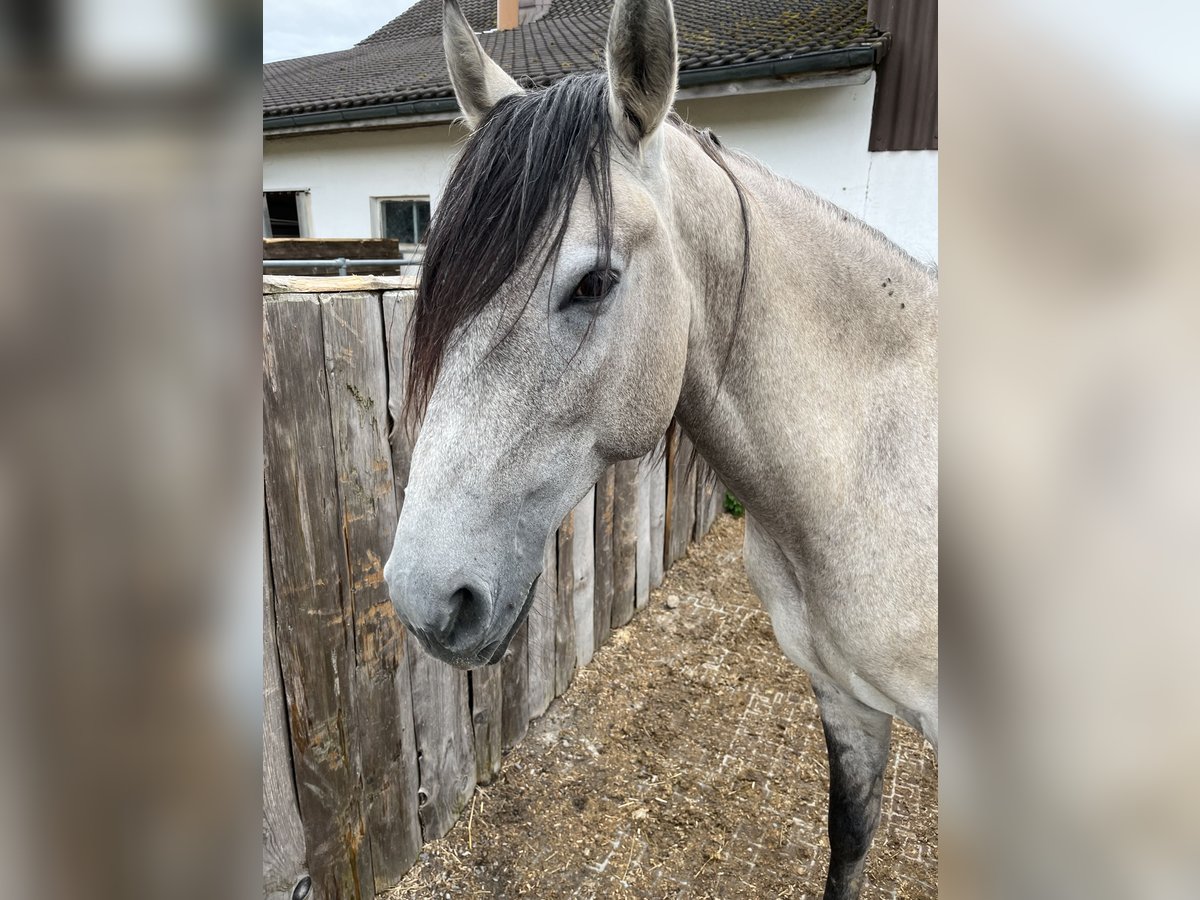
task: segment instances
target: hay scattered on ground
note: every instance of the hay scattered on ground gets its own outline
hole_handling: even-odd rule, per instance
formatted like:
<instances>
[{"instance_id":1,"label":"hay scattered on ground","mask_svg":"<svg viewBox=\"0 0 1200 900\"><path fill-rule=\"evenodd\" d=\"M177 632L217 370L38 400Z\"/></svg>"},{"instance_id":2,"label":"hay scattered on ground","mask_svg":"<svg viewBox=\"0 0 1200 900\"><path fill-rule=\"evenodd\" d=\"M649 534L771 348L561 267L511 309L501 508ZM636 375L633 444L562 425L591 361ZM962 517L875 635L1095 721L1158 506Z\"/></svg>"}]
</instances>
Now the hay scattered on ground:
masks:
<instances>
[{"instance_id":1,"label":"hay scattered on ground","mask_svg":"<svg viewBox=\"0 0 1200 900\"><path fill-rule=\"evenodd\" d=\"M492 785L479 789L469 809L445 839L427 845L419 862L387 900L406 898L800 898L821 896L826 862L825 810L828 772L823 733L806 676L785 660L775 643L768 618L749 589L741 563L742 521L722 516L710 535L668 573L667 580L631 625L620 630L504 761L502 773ZM937 766L933 753L914 731L897 722L885 784L882 822L871 853L865 897L928 898L937 896Z\"/></svg>"}]
</instances>

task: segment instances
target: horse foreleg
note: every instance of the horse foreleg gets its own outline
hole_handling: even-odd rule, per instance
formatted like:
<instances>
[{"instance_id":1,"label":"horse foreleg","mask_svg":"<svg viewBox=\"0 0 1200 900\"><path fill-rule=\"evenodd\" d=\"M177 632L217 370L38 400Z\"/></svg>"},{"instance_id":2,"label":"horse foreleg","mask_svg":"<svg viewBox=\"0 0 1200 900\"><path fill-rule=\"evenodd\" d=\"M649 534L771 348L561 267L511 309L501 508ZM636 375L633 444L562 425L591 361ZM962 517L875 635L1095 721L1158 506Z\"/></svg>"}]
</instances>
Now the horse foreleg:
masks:
<instances>
[{"instance_id":1,"label":"horse foreleg","mask_svg":"<svg viewBox=\"0 0 1200 900\"><path fill-rule=\"evenodd\" d=\"M892 717L864 705L832 685L813 682L820 706L830 765L830 789L828 823L831 856L824 896L825 900L857 900L862 887L867 853L879 820L882 780L888 757Z\"/></svg>"}]
</instances>

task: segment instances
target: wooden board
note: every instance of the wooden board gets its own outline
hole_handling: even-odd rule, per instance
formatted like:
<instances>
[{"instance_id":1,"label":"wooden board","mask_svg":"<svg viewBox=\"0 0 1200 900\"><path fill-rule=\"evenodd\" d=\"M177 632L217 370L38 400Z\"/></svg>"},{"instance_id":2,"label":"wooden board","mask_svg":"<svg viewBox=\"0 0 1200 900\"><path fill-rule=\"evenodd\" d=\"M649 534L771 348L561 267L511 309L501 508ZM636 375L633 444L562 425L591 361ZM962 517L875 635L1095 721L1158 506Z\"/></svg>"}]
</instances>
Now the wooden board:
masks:
<instances>
[{"instance_id":1,"label":"wooden board","mask_svg":"<svg viewBox=\"0 0 1200 900\"><path fill-rule=\"evenodd\" d=\"M418 806L423 838L427 841L444 836L473 792L476 782L475 733L467 674L429 656L411 640L409 659L413 701L414 728L418 750ZM402 510L404 485L407 481L412 441L406 430L398 424L406 385L405 350L413 296L411 292L386 292L382 299L382 317L387 338L388 380L388 407L392 424L390 436L397 509Z\"/></svg>"},{"instance_id":2,"label":"wooden board","mask_svg":"<svg viewBox=\"0 0 1200 900\"><path fill-rule=\"evenodd\" d=\"M654 568L654 556L656 549L653 543L651 523L652 511L651 486L651 471L646 461L644 457L639 468L637 487L638 492L637 507L637 555L636 578L635 609L641 609L648 605Z\"/></svg>"},{"instance_id":3,"label":"wooden board","mask_svg":"<svg viewBox=\"0 0 1200 900\"><path fill-rule=\"evenodd\" d=\"M543 569L528 620L529 627L527 636L528 688L529 697L528 706L529 717L533 719L543 714L555 696L555 619L558 588L557 561L558 531L551 534L544 549Z\"/></svg>"},{"instance_id":4,"label":"wooden board","mask_svg":"<svg viewBox=\"0 0 1200 900\"><path fill-rule=\"evenodd\" d=\"M391 454L387 436L387 381L384 333L379 296L366 293L321 295L322 326L337 477L341 545L349 575L348 588L352 614L354 707L361 769L361 785L376 893L391 889L416 860L422 842L415 800L418 778L405 632L391 602L382 567L390 553L397 517Z\"/></svg>"},{"instance_id":5,"label":"wooden board","mask_svg":"<svg viewBox=\"0 0 1200 900\"><path fill-rule=\"evenodd\" d=\"M668 486L668 508L665 563L668 567L685 556L693 535L696 505L696 472L693 463L693 445L677 422L668 452L669 481Z\"/></svg>"},{"instance_id":6,"label":"wooden board","mask_svg":"<svg viewBox=\"0 0 1200 900\"><path fill-rule=\"evenodd\" d=\"M723 508L724 489L715 472L702 458L697 461L697 474L696 481L697 489L696 514L693 540L697 541L703 538L708 532Z\"/></svg>"},{"instance_id":7,"label":"wooden board","mask_svg":"<svg viewBox=\"0 0 1200 900\"><path fill-rule=\"evenodd\" d=\"M574 558L573 554L574 532L574 514L572 511L562 522L558 530L557 565L557 594L555 608L555 696L559 696L565 691L573 677L576 660L573 592L574 588Z\"/></svg>"},{"instance_id":8,"label":"wooden board","mask_svg":"<svg viewBox=\"0 0 1200 900\"><path fill-rule=\"evenodd\" d=\"M321 276L264 275L262 279L264 297L277 294L327 293L349 291L414 291L419 279L414 275L380 276L374 275Z\"/></svg>"},{"instance_id":9,"label":"wooden board","mask_svg":"<svg viewBox=\"0 0 1200 900\"><path fill-rule=\"evenodd\" d=\"M408 477L414 439L402 420L403 405L407 384L407 355L408 329L415 298L413 291L387 291L382 296L382 314L386 337L389 391L388 410L390 427L389 440L392 450L392 463L398 512L403 509L404 490Z\"/></svg>"},{"instance_id":10,"label":"wooden board","mask_svg":"<svg viewBox=\"0 0 1200 900\"><path fill-rule=\"evenodd\" d=\"M613 544L614 522L615 466L609 466L596 486L594 526L594 560L595 574L593 607L594 611L593 628L594 649L598 649L608 640L611 630L612 609L614 593L614 548Z\"/></svg>"},{"instance_id":11,"label":"wooden board","mask_svg":"<svg viewBox=\"0 0 1200 900\"><path fill-rule=\"evenodd\" d=\"M476 779L479 784L488 784L500 772L502 752L502 731L503 697L500 668L496 666L486 666L468 672L476 765Z\"/></svg>"},{"instance_id":12,"label":"wooden board","mask_svg":"<svg viewBox=\"0 0 1200 900\"><path fill-rule=\"evenodd\" d=\"M530 718L528 690L529 680L527 648L528 640L528 618L518 629L511 642L500 665L502 680L503 702L502 731L502 747L507 750L524 738Z\"/></svg>"},{"instance_id":13,"label":"wooden board","mask_svg":"<svg viewBox=\"0 0 1200 900\"><path fill-rule=\"evenodd\" d=\"M649 489L650 543L652 547L650 588L656 588L661 585L665 576L666 537L666 505L668 474L667 469L667 438L665 434L650 457L649 468Z\"/></svg>"},{"instance_id":14,"label":"wooden board","mask_svg":"<svg viewBox=\"0 0 1200 900\"><path fill-rule=\"evenodd\" d=\"M264 514L263 565L263 853L263 897L290 898L295 885L306 875L306 847L292 775L292 762L281 673L276 641L276 632L266 519Z\"/></svg>"},{"instance_id":15,"label":"wooden board","mask_svg":"<svg viewBox=\"0 0 1200 900\"><path fill-rule=\"evenodd\" d=\"M281 672L285 692L299 810L304 826L310 874L321 897L370 898L374 881L359 788L354 722L351 620L343 589L347 582L337 497L338 493L324 359L320 308L315 296L281 295L264 304L264 469Z\"/></svg>"},{"instance_id":16,"label":"wooden board","mask_svg":"<svg viewBox=\"0 0 1200 900\"><path fill-rule=\"evenodd\" d=\"M574 509L574 538L572 548L574 577L572 598L574 609L576 667L586 666L591 660L595 650L594 632L594 535L595 489L593 486Z\"/></svg>"},{"instance_id":17,"label":"wooden board","mask_svg":"<svg viewBox=\"0 0 1200 900\"><path fill-rule=\"evenodd\" d=\"M410 655L414 722L418 748L420 783L418 790L418 806L423 838L426 842L440 838L452 827L474 791L476 783L476 768L474 752L474 734L471 722L468 697L467 674L431 657L413 641Z\"/></svg>"},{"instance_id":18,"label":"wooden board","mask_svg":"<svg viewBox=\"0 0 1200 900\"><path fill-rule=\"evenodd\" d=\"M638 485L639 459L619 462L615 467L613 510L613 596L611 615L611 624L613 628L625 625L631 620L635 608L638 538Z\"/></svg>"}]
</instances>

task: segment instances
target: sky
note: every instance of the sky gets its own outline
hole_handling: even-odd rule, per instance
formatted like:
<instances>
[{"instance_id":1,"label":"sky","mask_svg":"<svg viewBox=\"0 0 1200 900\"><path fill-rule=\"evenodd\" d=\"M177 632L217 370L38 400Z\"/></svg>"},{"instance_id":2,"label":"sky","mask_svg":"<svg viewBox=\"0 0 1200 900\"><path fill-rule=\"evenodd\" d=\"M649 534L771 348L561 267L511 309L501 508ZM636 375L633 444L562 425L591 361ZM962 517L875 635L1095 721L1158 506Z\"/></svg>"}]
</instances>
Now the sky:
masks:
<instances>
[{"instance_id":1,"label":"sky","mask_svg":"<svg viewBox=\"0 0 1200 900\"><path fill-rule=\"evenodd\" d=\"M347 49L411 6L416 0L263 0L263 61L267 62Z\"/></svg>"}]
</instances>

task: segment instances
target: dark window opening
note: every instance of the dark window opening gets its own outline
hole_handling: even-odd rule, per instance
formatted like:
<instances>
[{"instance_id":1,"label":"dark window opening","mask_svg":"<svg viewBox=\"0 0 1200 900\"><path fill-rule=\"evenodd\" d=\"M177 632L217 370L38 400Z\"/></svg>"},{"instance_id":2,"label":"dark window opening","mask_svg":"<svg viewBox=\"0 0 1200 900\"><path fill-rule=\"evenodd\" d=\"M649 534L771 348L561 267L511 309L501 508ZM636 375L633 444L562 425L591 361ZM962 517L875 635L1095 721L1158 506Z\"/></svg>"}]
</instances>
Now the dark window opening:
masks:
<instances>
[{"instance_id":1,"label":"dark window opening","mask_svg":"<svg viewBox=\"0 0 1200 900\"><path fill-rule=\"evenodd\" d=\"M395 239L402 245L415 246L424 242L430 219L430 204L428 200L410 199L386 199L379 201L380 207L381 237Z\"/></svg>"},{"instance_id":2,"label":"dark window opening","mask_svg":"<svg viewBox=\"0 0 1200 900\"><path fill-rule=\"evenodd\" d=\"M264 192L265 213L264 237L302 237L300 206L297 192Z\"/></svg>"}]
</instances>

